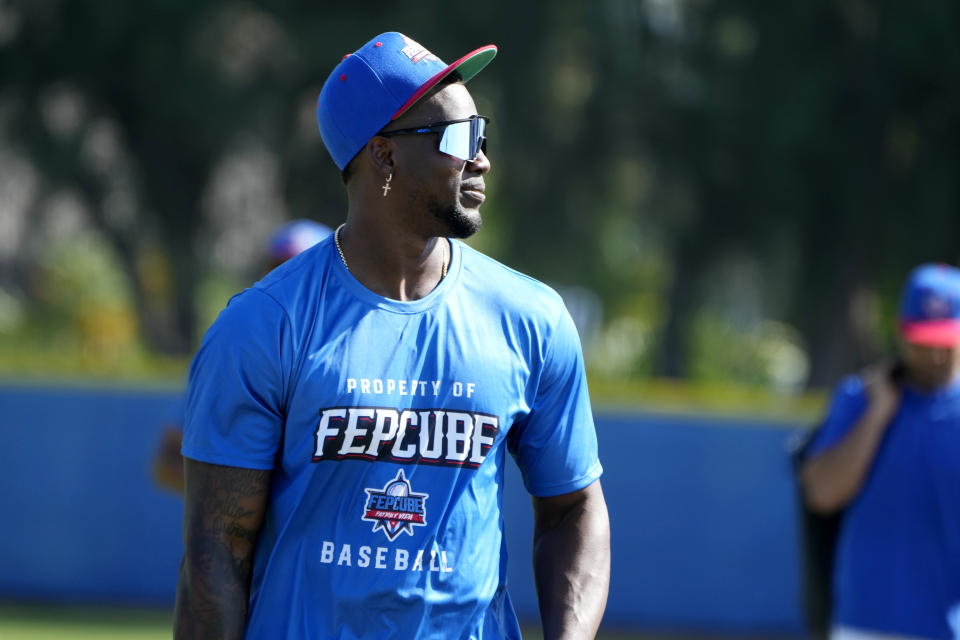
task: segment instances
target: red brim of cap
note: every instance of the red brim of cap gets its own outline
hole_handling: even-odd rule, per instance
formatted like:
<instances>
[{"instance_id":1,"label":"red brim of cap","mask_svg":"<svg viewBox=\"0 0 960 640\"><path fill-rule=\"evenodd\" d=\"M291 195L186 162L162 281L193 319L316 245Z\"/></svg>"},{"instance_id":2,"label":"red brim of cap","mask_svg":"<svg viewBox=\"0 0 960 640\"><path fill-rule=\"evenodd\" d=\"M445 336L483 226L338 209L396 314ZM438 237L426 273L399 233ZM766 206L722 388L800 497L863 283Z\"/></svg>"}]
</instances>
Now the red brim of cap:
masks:
<instances>
[{"instance_id":1,"label":"red brim of cap","mask_svg":"<svg viewBox=\"0 0 960 640\"><path fill-rule=\"evenodd\" d=\"M901 328L901 334L906 342L925 346L940 347L953 347L960 344L960 320L947 319L949 320L936 320L902 323Z\"/></svg>"},{"instance_id":2,"label":"red brim of cap","mask_svg":"<svg viewBox=\"0 0 960 640\"><path fill-rule=\"evenodd\" d=\"M495 56L498 50L496 46L491 44L472 51L449 65L426 81L400 108L390 119L395 120L411 107L437 84L455 70L459 70L464 82L468 81L487 65Z\"/></svg>"}]
</instances>

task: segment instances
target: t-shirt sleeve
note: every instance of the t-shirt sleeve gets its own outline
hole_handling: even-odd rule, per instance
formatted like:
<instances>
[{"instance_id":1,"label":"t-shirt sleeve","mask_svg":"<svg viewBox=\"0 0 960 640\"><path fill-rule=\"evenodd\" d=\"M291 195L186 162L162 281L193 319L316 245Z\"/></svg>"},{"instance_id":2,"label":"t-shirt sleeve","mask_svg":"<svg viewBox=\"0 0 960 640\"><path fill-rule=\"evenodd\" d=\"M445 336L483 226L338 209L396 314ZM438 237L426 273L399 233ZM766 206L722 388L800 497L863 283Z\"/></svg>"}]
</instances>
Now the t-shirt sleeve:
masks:
<instances>
[{"instance_id":1,"label":"t-shirt sleeve","mask_svg":"<svg viewBox=\"0 0 960 640\"><path fill-rule=\"evenodd\" d=\"M532 409L524 421L516 425L509 444L522 474L526 488L533 496L546 497L568 493L587 487L602 475L602 469L598 456L598 448L579 336L567 310L563 308L557 325L547 345Z\"/></svg>"},{"instance_id":2,"label":"t-shirt sleeve","mask_svg":"<svg viewBox=\"0 0 960 640\"><path fill-rule=\"evenodd\" d=\"M182 455L207 463L265 470L272 468L282 438L287 381L284 372L289 371L291 349L289 323L280 305L266 294L256 289L249 289L233 297L207 332L190 366Z\"/></svg>"},{"instance_id":3,"label":"t-shirt sleeve","mask_svg":"<svg viewBox=\"0 0 960 640\"><path fill-rule=\"evenodd\" d=\"M806 457L814 456L837 444L849 431L861 416L867 407L867 399L865 390L861 379L854 376L849 376L840 383L835 390L828 410L824 419L813 438L806 452Z\"/></svg>"}]
</instances>

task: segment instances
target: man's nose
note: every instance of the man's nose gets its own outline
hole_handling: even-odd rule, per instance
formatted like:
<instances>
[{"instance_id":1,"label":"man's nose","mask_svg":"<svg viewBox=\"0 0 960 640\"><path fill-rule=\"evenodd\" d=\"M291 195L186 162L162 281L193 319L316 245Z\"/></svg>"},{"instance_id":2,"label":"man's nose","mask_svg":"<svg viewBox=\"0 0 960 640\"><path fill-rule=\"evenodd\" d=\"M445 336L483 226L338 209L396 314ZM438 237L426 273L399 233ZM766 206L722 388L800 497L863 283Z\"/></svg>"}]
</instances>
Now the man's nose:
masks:
<instances>
[{"instance_id":1,"label":"man's nose","mask_svg":"<svg viewBox=\"0 0 960 640\"><path fill-rule=\"evenodd\" d=\"M467 162L465 168L469 167L471 171L478 172L482 174L490 171L491 165L489 159L486 155L483 150L479 150L475 159Z\"/></svg>"}]
</instances>

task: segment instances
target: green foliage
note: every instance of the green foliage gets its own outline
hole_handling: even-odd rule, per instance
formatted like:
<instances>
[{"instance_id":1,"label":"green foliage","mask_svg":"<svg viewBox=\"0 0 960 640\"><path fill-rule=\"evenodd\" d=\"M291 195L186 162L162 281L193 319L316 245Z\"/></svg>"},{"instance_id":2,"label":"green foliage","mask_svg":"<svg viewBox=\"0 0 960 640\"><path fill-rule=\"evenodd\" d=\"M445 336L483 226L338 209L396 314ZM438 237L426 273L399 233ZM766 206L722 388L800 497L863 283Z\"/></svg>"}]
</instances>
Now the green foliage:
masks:
<instances>
[{"instance_id":1,"label":"green foliage","mask_svg":"<svg viewBox=\"0 0 960 640\"><path fill-rule=\"evenodd\" d=\"M821 387L882 349L876 325L886 325L906 270L923 260L957 261L960 91L954 77L960 58L954 30L960 6L949 1L912 5L816 2L779 6L753 2L492 2L479 12L465 5L420 3L416 12L392 2L377 6L374 23L350 6L228 0L61 2L8 2L0 12L0 142L14 160L30 164L37 187L19 201L0 180L0 210L22 222L17 237L0 243L0 339L21 345L48 340L88 346L91 322L120 343L96 362L137 361L136 352L187 357L233 283L247 283L250 256L272 222L307 216L335 226L345 215L344 188L317 135L312 109L322 82L336 61L380 30L401 29L447 60L491 41L502 47L497 60L470 84L481 111L493 116L486 228L474 243L485 252L544 281L591 289L602 302L605 320L592 366L608 375L734 379L773 387L791 372L771 373L770 360L785 361L784 343L805 350L812 384ZM50 272L30 239L51 226L53 203L64 192L75 194L99 243L71 258L104 289L72 287L87 276ZM746 333L712 297L714 274L734 252L759 265L754 331ZM276 175L222 174L242 150L253 148ZM221 183L251 189L218 199L214 186ZM856 311L864 296L880 301L865 315Z\"/></svg>"},{"instance_id":2,"label":"green foliage","mask_svg":"<svg viewBox=\"0 0 960 640\"><path fill-rule=\"evenodd\" d=\"M718 380L696 382L663 378L637 378L611 377L589 371L588 376L592 403L595 409L658 411L683 414L698 413L716 416L767 418L787 426L795 426L798 421L811 423L825 410L826 394L822 391L784 394L775 392L765 386Z\"/></svg>"},{"instance_id":3,"label":"green foliage","mask_svg":"<svg viewBox=\"0 0 960 640\"><path fill-rule=\"evenodd\" d=\"M244 284L240 279L223 272L212 272L200 282L197 288L197 297L195 305L198 318L198 326L202 334L214 321L233 295L244 289L249 283Z\"/></svg>"},{"instance_id":4,"label":"green foliage","mask_svg":"<svg viewBox=\"0 0 960 640\"><path fill-rule=\"evenodd\" d=\"M39 256L34 274L37 299L33 305L23 305L7 292L0 296L0 316L4 307L9 321L0 324L0 374L20 377L64 375L116 378L133 377L146 378L179 375L185 360L151 352L141 342L131 298L130 284L111 247L99 234L89 230L72 233L69 238L47 247Z\"/></svg>"},{"instance_id":5,"label":"green foliage","mask_svg":"<svg viewBox=\"0 0 960 640\"><path fill-rule=\"evenodd\" d=\"M694 356L691 366L691 379L706 381L723 381L758 386L785 393L796 393L803 389L809 367L806 355L798 336L789 326L767 321L746 330L740 329L721 318L715 317L708 313L703 313L693 323L691 340Z\"/></svg>"}]
</instances>

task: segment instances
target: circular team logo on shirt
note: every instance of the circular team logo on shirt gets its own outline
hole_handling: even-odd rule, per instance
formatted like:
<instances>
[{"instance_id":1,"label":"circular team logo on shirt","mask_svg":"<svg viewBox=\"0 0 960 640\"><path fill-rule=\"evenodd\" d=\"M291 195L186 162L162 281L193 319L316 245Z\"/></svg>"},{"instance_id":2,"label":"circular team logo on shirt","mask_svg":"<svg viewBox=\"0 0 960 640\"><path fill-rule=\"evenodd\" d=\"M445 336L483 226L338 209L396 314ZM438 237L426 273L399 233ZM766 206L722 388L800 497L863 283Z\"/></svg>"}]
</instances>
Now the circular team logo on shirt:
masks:
<instances>
[{"instance_id":1,"label":"circular team logo on shirt","mask_svg":"<svg viewBox=\"0 0 960 640\"><path fill-rule=\"evenodd\" d=\"M413 526L425 526L425 504L428 494L414 493L401 468L395 478L387 483L382 489L364 488L367 497L362 520L374 522L372 531L383 530L388 539L392 541L402 532L413 535Z\"/></svg>"}]
</instances>

